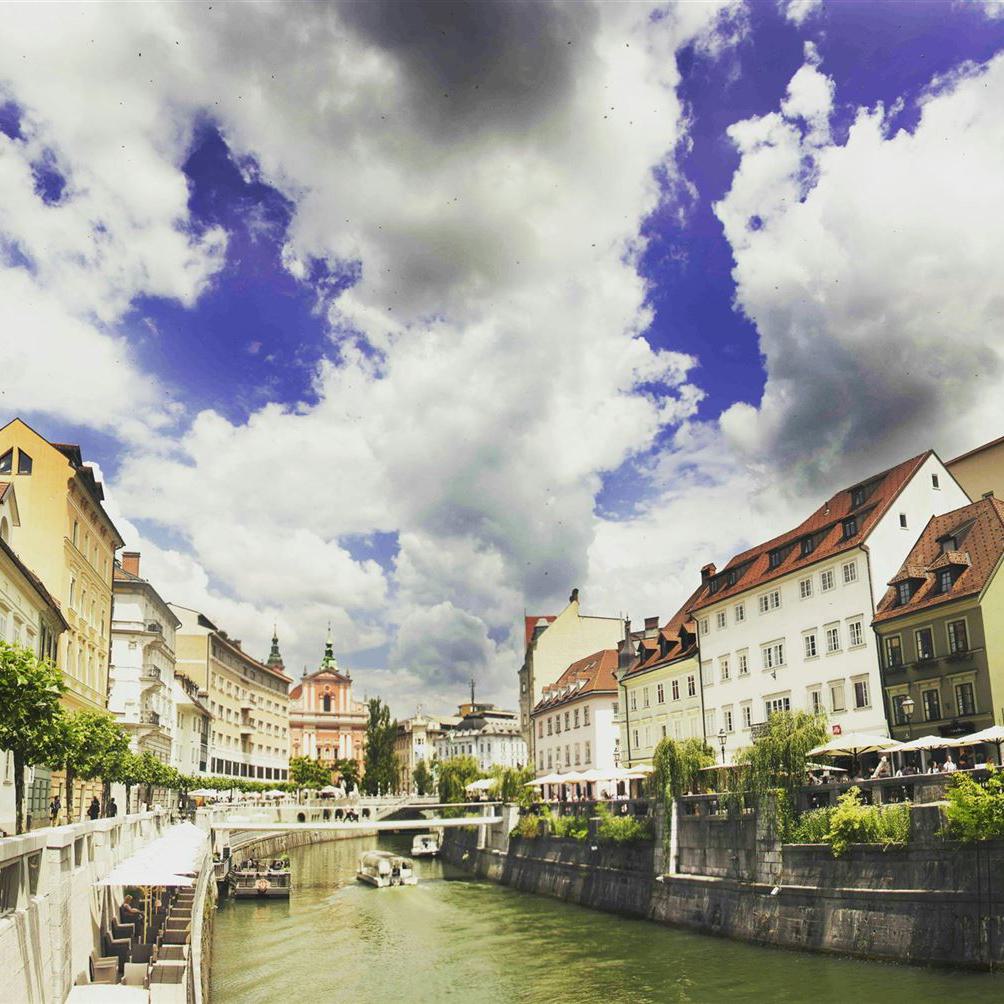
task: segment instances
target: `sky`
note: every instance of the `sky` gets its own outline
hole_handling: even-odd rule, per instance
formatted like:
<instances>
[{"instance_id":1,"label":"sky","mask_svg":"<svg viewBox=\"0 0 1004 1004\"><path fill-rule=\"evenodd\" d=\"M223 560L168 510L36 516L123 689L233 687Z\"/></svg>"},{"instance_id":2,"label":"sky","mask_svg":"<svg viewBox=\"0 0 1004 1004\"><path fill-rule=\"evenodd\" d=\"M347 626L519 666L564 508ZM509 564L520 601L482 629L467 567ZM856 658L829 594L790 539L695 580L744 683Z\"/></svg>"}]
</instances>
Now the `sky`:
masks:
<instances>
[{"instance_id":1,"label":"sky","mask_svg":"<svg viewBox=\"0 0 1004 1004\"><path fill-rule=\"evenodd\" d=\"M262 657L275 624L290 673L317 668L327 629L360 697L382 695L398 716L456 706L474 676L480 697L515 707L524 613L559 613L576 587L587 614L670 618L696 585L700 568L788 528L839 487L931 447L945 459L1004 433L1004 233L1004 3L834 3L794 0L709 4L375 1L323 4L8 5L0 41L0 419L21 416L51 440L77 442L104 479L110 513L163 597L201 610Z\"/></svg>"}]
</instances>

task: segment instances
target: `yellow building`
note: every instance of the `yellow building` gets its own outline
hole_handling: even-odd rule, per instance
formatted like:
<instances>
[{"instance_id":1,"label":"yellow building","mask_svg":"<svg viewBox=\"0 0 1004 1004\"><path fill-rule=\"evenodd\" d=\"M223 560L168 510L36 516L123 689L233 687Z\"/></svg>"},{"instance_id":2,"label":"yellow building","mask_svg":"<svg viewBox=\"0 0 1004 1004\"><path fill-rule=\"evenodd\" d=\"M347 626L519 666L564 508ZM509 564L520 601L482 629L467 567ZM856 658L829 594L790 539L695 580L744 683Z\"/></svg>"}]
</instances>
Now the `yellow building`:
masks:
<instances>
[{"instance_id":1,"label":"yellow building","mask_svg":"<svg viewBox=\"0 0 1004 1004\"><path fill-rule=\"evenodd\" d=\"M239 640L231 638L204 615L189 608L168 604L181 623L175 635L175 660L177 672L192 681L206 696L203 700L213 716L209 740L207 774L267 781L288 780L289 742L289 684L293 681L277 667L259 661L243 651Z\"/></svg>"},{"instance_id":2,"label":"yellow building","mask_svg":"<svg viewBox=\"0 0 1004 1004\"><path fill-rule=\"evenodd\" d=\"M616 674L619 681L619 762L622 767L651 763L654 750L660 740L667 737L679 740L704 737L703 713L699 655L696 623L686 613L693 596L665 627L659 628L657 617L646 619L644 632L629 636L620 646L620 665Z\"/></svg>"},{"instance_id":3,"label":"yellow building","mask_svg":"<svg viewBox=\"0 0 1004 1004\"><path fill-rule=\"evenodd\" d=\"M16 551L58 601L69 628L60 637L58 660L67 687L63 702L69 710L105 710L107 701L114 552L125 543L102 506L104 492L91 467L83 463L78 445L50 443L18 418L0 429L0 479L14 484L20 516Z\"/></svg>"},{"instance_id":4,"label":"yellow building","mask_svg":"<svg viewBox=\"0 0 1004 1004\"><path fill-rule=\"evenodd\" d=\"M946 466L970 498L975 501L989 494L1004 500L1004 436L974 449L948 462Z\"/></svg>"}]
</instances>

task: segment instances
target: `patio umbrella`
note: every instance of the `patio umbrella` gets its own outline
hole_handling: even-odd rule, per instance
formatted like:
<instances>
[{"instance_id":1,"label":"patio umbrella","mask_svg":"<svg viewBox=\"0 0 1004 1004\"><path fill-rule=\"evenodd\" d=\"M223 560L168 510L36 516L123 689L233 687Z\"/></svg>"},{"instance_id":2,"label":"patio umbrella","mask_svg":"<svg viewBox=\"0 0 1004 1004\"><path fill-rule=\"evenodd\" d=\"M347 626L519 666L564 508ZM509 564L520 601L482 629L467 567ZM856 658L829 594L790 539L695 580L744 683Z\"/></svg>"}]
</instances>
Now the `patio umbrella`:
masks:
<instances>
[{"instance_id":1,"label":"patio umbrella","mask_svg":"<svg viewBox=\"0 0 1004 1004\"><path fill-rule=\"evenodd\" d=\"M488 791L492 786L496 784L496 779L492 778L482 778L472 782L466 786L466 791L471 792Z\"/></svg>"},{"instance_id":2,"label":"patio umbrella","mask_svg":"<svg viewBox=\"0 0 1004 1004\"><path fill-rule=\"evenodd\" d=\"M998 764L1001 764L1001 743L1004 742L1004 725L994 725L987 728L964 737L959 742L963 745L969 745L978 743L991 742L996 744L998 755Z\"/></svg>"},{"instance_id":3,"label":"patio umbrella","mask_svg":"<svg viewBox=\"0 0 1004 1004\"><path fill-rule=\"evenodd\" d=\"M899 747L898 741L887 737L863 733L849 733L837 736L830 741L809 751L808 756L829 755L840 755L856 757L863 753L887 751Z\"/></svg>"},{"instance_id":4,"label":"patio umbrella","mask_svg":"<svg viewBox=\"0 0 1004 1004\"><path fill-rule=\"evenodd\" d=\"M925 751L965 745L969 745L969 742L958 739L931 735L927 735L903 743L895 747L892 751L897 752Z\"/></svg>"}]
</instances>

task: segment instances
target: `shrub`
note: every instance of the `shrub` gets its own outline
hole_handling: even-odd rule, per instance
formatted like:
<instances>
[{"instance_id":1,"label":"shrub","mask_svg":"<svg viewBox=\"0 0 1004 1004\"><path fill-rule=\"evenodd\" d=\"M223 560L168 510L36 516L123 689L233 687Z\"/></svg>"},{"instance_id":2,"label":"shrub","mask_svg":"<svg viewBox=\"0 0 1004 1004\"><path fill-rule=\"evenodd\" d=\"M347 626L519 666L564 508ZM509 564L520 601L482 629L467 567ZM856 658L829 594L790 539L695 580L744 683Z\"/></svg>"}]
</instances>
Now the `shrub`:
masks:
<instances>
[{"instance_id":1,"label":"shrub","mask_svg":"<svg viewBox=\"0 0 1004 1004\"><path fill-rule=\"evenodd\" d=\"M510 835L516 837L531 839L538 837L539 833L539 825L543 817L534 814L528 813L520 816Z\"/></svg>"},{"instance_id":2,"label":"shrub","mask_svg":"<svg viewBox=\"0 0 1004 1004\"><path fill-rule=\"evenodd\" d=\"M1004 834L1004 784L999 773L991 769L990 776L983 786L967 775L955 774L946 795L948 801L947 814L949 835L965 842L1003 838Z\"/></svg>"},{"instance_id":3,"label":"shrub","mask_svg":"<svg viewBox=\"0 0 1004 1004\"><path fill-rule=\"evenodd\" d=\"M597 807L597 815L599 819L597 830L597 836L600 842L611 843L629 843L652 839L653 832L651 819L644 817L640 818L630 815L614 815L607 806L602 804Z\"/></svg>"},{"instance_id":4,"label":"shrub","mask_svg":"<svg viewBox=\"0 0 1004 1004\"><path fill-rule=\"evenodd\" d=\"M910 810L909 803L881 808L862 804L859 789L855 786L839 797L837 807L831 811L826 842L830 844L834 857L840 857L851 843L880 843L887 847L891 845L902 845L908 842L910 829Z\"/></svg>"},{"instance_id":5,"label":"shrub","mask_svg":"<svg viewBox=\"0 0 1004 1004\"><path fill-rule=\"evenodd\" d=\"M584 841L588 838L589 825L586 816L570 815L553 817L551 821L551 831L555 836Z\"/></svg>"},{"instance_id":6,"label":"shrub","mask_svg":"<svg viewBox=\"0 0 1004 1004\"><path fill-rule=\"evenodd\" d=\"M794 825L791 835L792 841L797 843L816 844L826 843L832 814L832 808L825 807L806 811Z\"/></svg>"}]
</instances>

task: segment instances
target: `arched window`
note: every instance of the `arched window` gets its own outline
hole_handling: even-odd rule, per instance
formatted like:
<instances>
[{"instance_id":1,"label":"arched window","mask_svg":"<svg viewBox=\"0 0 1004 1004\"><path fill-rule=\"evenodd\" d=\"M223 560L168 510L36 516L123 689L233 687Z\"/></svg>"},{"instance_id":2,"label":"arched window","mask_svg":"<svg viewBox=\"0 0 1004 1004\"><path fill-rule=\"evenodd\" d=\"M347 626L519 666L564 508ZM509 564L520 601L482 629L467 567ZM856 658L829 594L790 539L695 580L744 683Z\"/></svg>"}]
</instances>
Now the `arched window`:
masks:
<instances>
[{"instance_id":1,"label":"arched window","mask_svg":"<svg viewBox=\"0 0 1004 1004\"><path fill-rule=\"evenodd\" d=\"M331 712L331 696L329 693L325 693L322 700L323 708L324 712Z\"/></svg>"}]
</instances>

